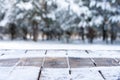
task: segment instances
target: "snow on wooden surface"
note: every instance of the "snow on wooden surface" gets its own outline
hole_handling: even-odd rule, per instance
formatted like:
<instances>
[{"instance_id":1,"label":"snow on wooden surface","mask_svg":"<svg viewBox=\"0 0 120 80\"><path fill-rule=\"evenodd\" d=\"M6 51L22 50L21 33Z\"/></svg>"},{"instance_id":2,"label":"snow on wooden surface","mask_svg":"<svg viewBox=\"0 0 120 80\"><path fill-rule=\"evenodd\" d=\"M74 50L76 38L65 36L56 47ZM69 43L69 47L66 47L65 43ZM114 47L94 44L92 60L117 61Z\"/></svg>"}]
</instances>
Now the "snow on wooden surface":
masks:
<instances>
[{"instance_id":1,"label":"snow on wooden surface","mask_svg":"<svg viewBox=\"0 0 120 80\"><path fill-rule=\"evenodd\" d=\"M12 71L12 67L0 67L0 80L37 80L39 68L33 67L17 67L13 70Z\"/></svg>"},{"instance_id":2,"label":"snow on wooden surface","mask_svg":"<svg viewBox=\"0 0 120 80\"><path fill-rule=\"evenodd\" d=\"M64 50L48 50L46 56L49 57L65 57L66 55L66 51Z\"/></svg>"},{"instance_id":3,"label":"snow on wooden surface","mask_svg":"<svg viewBox=\"0 0 120 80\"><path fill-rule=\"evenodd\" d=\"M107 80L120 80L120 68L115 68L117 69L113 69L109 70L107 69L105 70L101 70L106 79Z\"/></svg>"},{"instance_id":4,"label":"snow on wooden surface","mask_svg":"<svg viewBox=\"0 0 120 80\"><path fill-rule=\"evenodd\" d=\"M86 53L85 50L68 50L67 52L69 57L86 57L84 58L89 57L90 57L89 54Z\"/></svg>"},{"instance_id":5,"label":"snow on wooden surface","mask_svg":"<svg viewBox=\"0 0 120 80\"><path fill-rule=\"evenodd\" d=\"M97 70L93 70L85 69L73 69L72 72L72 76L73 80L104 80L100 75Z\"/></svg>"},{"instance_id":6,"label":"snow on wooden surface","mask_svg":"<svg viewBox=\"0 0 120 80\"><path fill-rule=\"evenodd\" d=\"M108 58L115 58L120 57L120 52L116 51L106 50L91 50L93 51L89 51L89 55L90 57L94 57L95 56L97 58L102 58L102 57L106 58L110 57Z\"/></svg>"},{"instance_id":7,"label":"snow on wooden surface","mask_svg":"<svg viewBox=\"0 0 120 80\"><path fill-rule=\"evenodd\" d=\"M115 44L111 45L110 43L109 45L105 44L101 43L103 44L100 43L96 44L98 43L90 44L87 43L83 44L80 43L74 44L75 43L71 44L73 43L69 44L71 43L65 44L58 42L54 42L56 41L52 42L48 41L49 42L44 42L40 41L38 42L26 41L28 42L24 41L0 41L0 49L35 49L33 50L40 49L47 49L51 50L52 49L57 49L55 50L60 49L58 50L63 49L65 49L72 50L70 49L74 50L78 49L79 50L120 50L120 44L119 46L120 43L119 42Z\"/></svg>"},{"instance_id":8,"label":"snow on wooden surface","mask_svg":"<svg viewBox=\"0 0 120 80\"><path fill-rule=\"evenodd\" d=\"M118 50L119 51L103 50L105 51L97 50L30 50L26 49L22 50L9 50L5 49L7 50L0 50L1 55L0 56L0 80L37 80L41 66L43 66L42 72L39 78L39 80L71 80L69 79L76 80L119 80L120 78L120 63L119 65L120 59L120 51ZM71 70L71 75L69 71L69 70ZM44 62L43 64L43 59L45 59ZM69 63L69 67L68 65Z\"/></svg>"},{"instance_id":9,"label":"snow on wooden surface","mask_svg":"<svg viewBox=\"0 0 120 80\"><path fill-rule=\"evenodd\" d=\"M41 76L40 80L70 80L70 78L73 80L104 80L104 79L99 72L100 70L105 78L105 80L119 80L119 78L120 70L119 72L120 67L97 67L95 68L72 68L71 70L71 74L69 77L68 70L67 68L58 68L60 69L54 68L48 68L44 69L41 75Z\"/></svg>"},{"instance_id":10,"label":"snow on wooden surface","mask_svg":"<svg viewBox=\"0 0 120 80\"><path fill-rule=\"evenodd\" d=\"M72 68L71 71L71 76L72 80L104 80L101 76L98 71L100 70L104 76L106 80L119 80L120 70L119 72L120 68L120 67L98 67L94 68ZM27 67L17 67L13 70L12 71L12 67L0 67L0 80L37 80L39 68L37 67L29 67L25 66ZM68 69L66 68L44 68L40 77L40 80L69 80L70 76L69 78Z\"/></svg>"},{"instance_id":11,"label":"snow on wooden surface","mask_svg":"<svg viewBox=\"0 0 120 80\"><path fill-rule=\"evenodd\" d=\"M47 53L46 50L28 50L24 49L26 50L0 50L0 59L7 59L20 58L24 58L28 57L27 58L31 57L35 58L33 57L44 57L46 54L46 57L66 57L68 54L68 57L84 58L120 58L120 51L118 50L119 51L107 50L47 50Z\"/></svg>"},{"instance_id":12,"label":"snow on wooden surface","mask_svg":"<svg viewBox=\"0 0 120 80\"><path fill-rule=\"evenodd\" d=\"M68 74L68 70L66 69L61 69L63 68L59 69L61 68L57 69L55 69L51 68L53 69L44 69L41 76L40 80L69 80Z\"/></svg>"}]
</instances>

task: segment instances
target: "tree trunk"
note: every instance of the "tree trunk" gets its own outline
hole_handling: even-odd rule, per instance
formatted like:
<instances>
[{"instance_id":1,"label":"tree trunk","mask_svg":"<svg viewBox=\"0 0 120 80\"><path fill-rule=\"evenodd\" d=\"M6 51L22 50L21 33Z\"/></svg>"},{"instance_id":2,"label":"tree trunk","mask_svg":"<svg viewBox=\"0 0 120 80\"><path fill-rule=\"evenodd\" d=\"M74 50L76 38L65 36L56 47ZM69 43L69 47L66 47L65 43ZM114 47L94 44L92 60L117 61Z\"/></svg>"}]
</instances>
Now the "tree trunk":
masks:
<instances>
[{"instance_id":1,"label":"tree trunk","mask_svg":"<svg viewBox=\"0 0 120 80\"><path fill-rule=\"evenodd\" d=\"M102 28L103 37L103 41L107 41L105 42L108 43L108 31L106 27L107 27L107 23L105 27L105 23ZM105 30L105 28L106 28L106 29Z\"/></svg>"},{"instance_id":2,"label":"tree trunk","mask_svg":"<svg viewBox=\"0 0 120 80\"><path fill-rule=\"evenodd\" d=\"M26 27L24 27L22 28L23 34L23 39L26 40L27 40L27 37L28 31Z\"/></svg>"},{"instance_id":3,"label":"tree trunk","mask_svg":"<svg viewBox=\"0 0 120 80\"><path fill-rule=\"evenodd\" d=\"M106 30L104 28L105 23L102 28L102 34L103 32L102 37L104 42L106 39Z\"/></svg>"},{"instance_id":4,"label":"tree trunk","mask_svg":"<svg viewBox=\"0 0 120 80\"><path fill-rule=\"evenodd\" d=\"M37 24L33 26L33 41L37 41L38 39L38 28Z\"/></svg>"},{"instance_id":5,"label":"tree trunk","mask_svg":"<svg viewBox=\"0 0 120 80\"><path fill-rule=\"evenodd\" d=\"M116 33L113 27L114 26L111 26L111 44L113 44L113 43L116 38L116 35L117 31Z\"/></svg>"},{"instance_id":6,"label":"tree trunk","mask_svg":"<svg viewBox=\"0 0 120 80\"><path fill-rule=\"evenodd\" d=\"M15 39L16 35L16 25L14 23L10 23L9 26L9 31L11 36L11 40Z\"/></svg>"}]
</instances>

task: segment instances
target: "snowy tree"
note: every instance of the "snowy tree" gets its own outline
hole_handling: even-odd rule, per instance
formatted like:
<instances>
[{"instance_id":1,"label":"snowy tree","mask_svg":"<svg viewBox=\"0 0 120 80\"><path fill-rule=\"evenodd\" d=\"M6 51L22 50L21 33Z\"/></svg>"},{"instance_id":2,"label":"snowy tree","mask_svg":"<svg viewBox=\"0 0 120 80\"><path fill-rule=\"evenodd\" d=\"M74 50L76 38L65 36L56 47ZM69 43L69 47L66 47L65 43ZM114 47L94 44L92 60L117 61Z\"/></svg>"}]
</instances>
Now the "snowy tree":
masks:
<instances>
[{"instance_id":1,"label":"snowy tree","mask_svg":"<svg viewBox=\"0 0 120 80\"><path fill-rule=\"evenodd\" d=\"M76 34L81 35L83 32L82 38L84 41L84 31L86 28L90 29L89 27L93 28L96 27L96 28L101 27L102 29L103 36L103 40L106 40L107 35L108 25L110 25L111 31L112 32L111 35L113 34L113 26L111 25L118 24L116 23L120 22L120 8L119 4L120 4L119 0L13 0L0 0L0 10L1 8L0 17L0 24L1 26L5 26L10 23L14 23L18 28L19 26L19 32L21 28L23 39L26 39L27 37L28 31L30 31L31 32L33 36L33 40L36 41L38 40L39 32L40 31L45 35L47 36L47 39L60 38L61 38L61 36L67 37L69 41L69 37L70 38L72 34Z\"/></svg>"},{"instance_id":2,"label":"snowy tree","mask_svg":"<svg viewBox=\"0 0 120 80\"><path fill-rule=\"evenodd\" d=\"M108 31L107 33L108 27L108 26L115 22L118 22L120 20L117 18L115 19L114 17L119 15L118 12L119 14L119 10L118 6L119 6L117 2L115 1L117 0L101 0L103 1L99 0L101 1L97 0L94 0L90 2L90 6L91 10L94 10L95 12L95 14L93 14L98 16L96 17L101 16L101 20L98 20L99 23L102 23L102 28L103 36L103 40L106 40L107 42ZM110 27L112 28L112 26ZM110 29L112 30L114 29Z\"/></svg>"},{"instance_id":3,"label":"snowy tree","mask_svg":"<svg viewBox=\"0 0 120 80\"><path fill-rule=\"evenodd\" d=\"M0 5L1 10L1 14L0 15L4 15L0 23L1 26L4 26L6 23L14 21L15 17L15 12L16 8L15 10L16 6L16 0L12 1L14 0L0 0L1 7ZM14 14L13 15L13 13L14 13Z\"/></svg>"}]
</instances>

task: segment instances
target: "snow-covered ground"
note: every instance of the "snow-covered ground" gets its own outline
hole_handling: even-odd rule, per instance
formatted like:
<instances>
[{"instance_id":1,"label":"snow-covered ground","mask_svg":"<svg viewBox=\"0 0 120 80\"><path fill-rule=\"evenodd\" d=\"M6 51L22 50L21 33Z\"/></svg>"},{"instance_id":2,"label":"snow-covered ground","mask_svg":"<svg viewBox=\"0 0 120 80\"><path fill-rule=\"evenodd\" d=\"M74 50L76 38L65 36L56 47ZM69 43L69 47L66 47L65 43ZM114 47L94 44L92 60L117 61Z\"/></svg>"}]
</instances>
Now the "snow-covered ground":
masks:
<instances>
[{"instance_id":1,"label":"snow-covered ground","mask_svg":"<svg viewBox=\"0 0 120 80\"><path fill-rule=\"evenodd\" d=\"M88 50L120 50L120 43L113 44L109 44L96 42L92 44L86 43L77 43L79 42L73 43L64 43L56 41L40 41L36 42L30 41L0 41L0 49L73 49Z\"/></svg>"}]
</instances>

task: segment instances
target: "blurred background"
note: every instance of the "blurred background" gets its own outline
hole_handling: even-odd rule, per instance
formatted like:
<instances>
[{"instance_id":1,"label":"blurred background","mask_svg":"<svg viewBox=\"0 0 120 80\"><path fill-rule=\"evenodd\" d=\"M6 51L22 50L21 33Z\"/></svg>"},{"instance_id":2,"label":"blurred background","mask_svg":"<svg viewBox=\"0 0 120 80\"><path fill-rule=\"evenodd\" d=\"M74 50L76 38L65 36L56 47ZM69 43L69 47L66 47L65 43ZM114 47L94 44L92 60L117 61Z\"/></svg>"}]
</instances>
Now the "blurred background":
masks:
<instances>
[{"instance_id":1,"label":"blurred background","mask_svg":"<svg viewBox=\"0 0 120 80\"><path fill-rule=\"evenodd\" d=\"M43 41L59 41L65 43L71 43L75 41L83 43L93 43L95 42L108 44L116 44L120 43L120 0L0 0L0 41L9 40L17 40L36 41L34 42Z\"/></svg>"}]
</instances>

